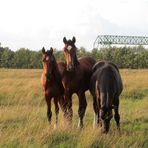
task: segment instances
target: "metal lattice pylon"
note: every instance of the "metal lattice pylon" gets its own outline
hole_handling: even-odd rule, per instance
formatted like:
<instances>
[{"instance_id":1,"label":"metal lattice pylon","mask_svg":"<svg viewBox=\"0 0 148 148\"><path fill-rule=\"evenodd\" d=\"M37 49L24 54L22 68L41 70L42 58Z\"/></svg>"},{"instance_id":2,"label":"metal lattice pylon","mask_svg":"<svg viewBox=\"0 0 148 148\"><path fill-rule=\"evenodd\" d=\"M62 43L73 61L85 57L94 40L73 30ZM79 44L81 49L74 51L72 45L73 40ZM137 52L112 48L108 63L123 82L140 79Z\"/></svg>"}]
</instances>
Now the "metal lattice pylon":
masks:
<instances>
[{"instance_id":1,"label":"metal lattice pylon","mask_svg":"<svg viewBox=\"0 0 148 148\"><path fill-rule=\"evenodd\" d=\"M99 48L99 45L104 46L109 46L114 44L123 45L148 45L148 37L144 36L125 36L109 35L99 35L96 39L93 46L95 48Z\"/></svg>"}]
</instances>

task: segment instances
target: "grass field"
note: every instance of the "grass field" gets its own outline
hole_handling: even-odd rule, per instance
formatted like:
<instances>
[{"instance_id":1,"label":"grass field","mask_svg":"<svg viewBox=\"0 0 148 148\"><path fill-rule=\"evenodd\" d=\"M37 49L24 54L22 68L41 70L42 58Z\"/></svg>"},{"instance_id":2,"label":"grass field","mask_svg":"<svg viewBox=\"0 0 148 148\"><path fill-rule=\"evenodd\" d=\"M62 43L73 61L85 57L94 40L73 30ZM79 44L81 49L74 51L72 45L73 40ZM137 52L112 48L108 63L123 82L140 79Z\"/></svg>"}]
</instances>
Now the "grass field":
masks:
<instances>
[{"instance_id":1,"label":"grass field","mask_svg":"<svg viewBox=\"0 0 148 148\"><path fill-rule=\"evenodd\" d=\"M88 105L86 113L84 120L84 129L81 130L77 129L78 117L77 111L78 109L78 99L74 94L73 99L73 108L74 112L73 123L73 128L64 128L62 122L62 113L60 110L59 124L59 128L56 130L53 129L53 124L49 125L46 116L46 106L41 89L40 78L42 70L24 70L0 69L0 147L20 147L30 147L34 148L43 147L48 147L50 148L55 147L68 148L76 147L80 148L87 147L96 147L107 148L111 147L124 148L130 147L131 148L139 148L143 147L148 148L148 70L121 70L121 73L124 85L124 90L120 99L121 130L120 133L116 131L116 127L113 118L111 124L111 129L107 135L101 135L100 128L94 129L92 127L93 119L92 98L87 91L87 99ZM55 119L54 110L53 111L53 120Z\"/></svg>"}]
</instances>

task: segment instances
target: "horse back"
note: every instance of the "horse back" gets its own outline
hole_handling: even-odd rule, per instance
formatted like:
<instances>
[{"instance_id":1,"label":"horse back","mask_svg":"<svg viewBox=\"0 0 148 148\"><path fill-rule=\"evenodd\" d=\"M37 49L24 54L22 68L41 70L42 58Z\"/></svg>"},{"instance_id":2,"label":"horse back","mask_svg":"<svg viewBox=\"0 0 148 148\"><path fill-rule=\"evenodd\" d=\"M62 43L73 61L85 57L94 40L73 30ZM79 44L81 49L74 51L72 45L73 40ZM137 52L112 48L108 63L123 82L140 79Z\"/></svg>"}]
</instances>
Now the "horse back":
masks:
<instances>
[{"instance_id":1,"label":"horse back","mask_svg":"<svg viewBox=\"0 0 148 148\"><path fill-rule=\"evenodd\" d=\"M60 62L58 63L60 74L61 72L62 77L62 81L64 85L65 88L70 90L70 92L78 92L80 90L85 91L89 89L90 80L92 73L92 68L95 63L96 63L95 59L94 59L90 57L83 57L78 59L79 64L78 64L73 72L68 72L66 68L66 64L64 62Z\"/></svg>"},{"instance_id":2,"label":"horse back","mask_svg":"<svg viewBox=\"0 0 148 148\"><path fill-rule=\"evenodd\" d=\"M122 83L121 79L120 74L113 65L109 64L106 65L100 69L100 72L98 72L97 81L98 79L99 83L100 92L104 92L107 91L111 93L115 93L119 95L120 95L120 94L122 91Z\"/></svg>"},{"instance_id":3,"label":"horse back","mask_svg":"<svg viewBox=\"0 0 148 148\"><path fill-rule=\"evenodd\" d=\"M91 71L92 73L92 68L96 62L96 60L90 57L84 56L86 57L82 57L78 59L79 63L78 67L81 67L81 69ZM65 63L60 61L59 63L58 61L58 67L61 75L63 75L66 70L66 64Z\"/></svg>"},{"instance_id":4,"label":"horse back","mask_svg":"<svg viewBox=\"0 0 148 148\"><path fill-rule=\"evenodd\" d=\"M93 58L88 56L83 57L79 58L79 61L80 65L83 65L81 66L87 69L92 71L92 68L96 62L97 61Z\"/></svg>"},{"instance_id":5,"label":"horse back","mask_svg":"<svg viewBox=\"0 0 148 148\"><path fill-rule=\"evenodd\" d=\"M96 83L98 80L101 90L102 88L102 93L105 89L107 84L108 86L109 84L107 83L110 83L111 86L113 84L115 88L114 88L117 92L120 95L122 91L123 87L121 78L118 67L113 63L108 61L99 61L101 62L97 62L93 67L93 72L90 82L90 90L92 95L95 96L96 94ZM111 90L113 90L112 88Z\"/></svg>"},{"instance_id":6,"label":"horse back","mask_svg":"<svg viewBox=\"0 0 148 148\"><path fill-rule=\"evenodd\" d=\"M111 65L119 72L118 66L114 63L110 61L104 60L97 62L93 67L93 72L98 69L104 66L105 65L110 64Z\"/></svg>"}]
</instances>

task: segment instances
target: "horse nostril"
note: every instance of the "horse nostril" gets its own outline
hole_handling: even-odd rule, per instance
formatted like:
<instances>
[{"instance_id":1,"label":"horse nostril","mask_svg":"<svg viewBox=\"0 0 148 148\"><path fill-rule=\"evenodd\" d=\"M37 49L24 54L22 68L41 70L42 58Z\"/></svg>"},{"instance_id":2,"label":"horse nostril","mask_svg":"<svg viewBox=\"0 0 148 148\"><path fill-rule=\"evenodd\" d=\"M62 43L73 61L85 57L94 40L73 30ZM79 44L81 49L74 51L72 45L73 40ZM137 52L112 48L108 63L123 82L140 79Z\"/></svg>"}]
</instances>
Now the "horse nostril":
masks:
<instances>
[{"instance_id":1,"label":"horse nostril","mask_svg":"<svg viewBox=\"0 0 148 148\"><path fill-rule=\"evenodd\" d=\"M67 70L70 71L73 69L70 67L68 67Z\"/></svg>"},{"instance_id":2,"label":"horse nostril","mask_svg":"<svg viewBox=\"0 0 148 148\"><path fill-rule=\"evenodd\" d=\"M68 65L67 67L67 71L73 71L74 69L75 68L71 65Z\"/></svg>"},{"instance_id":3,"label":"horse nostril","mask_svg":"<svg viewBox=\"0 0 148 148\"><path fill-rule=\"evenodd\" d=\"M73 69L74 66L72 62L69 62L67 66L68 69Z\"/></svg>"}]
</instances>

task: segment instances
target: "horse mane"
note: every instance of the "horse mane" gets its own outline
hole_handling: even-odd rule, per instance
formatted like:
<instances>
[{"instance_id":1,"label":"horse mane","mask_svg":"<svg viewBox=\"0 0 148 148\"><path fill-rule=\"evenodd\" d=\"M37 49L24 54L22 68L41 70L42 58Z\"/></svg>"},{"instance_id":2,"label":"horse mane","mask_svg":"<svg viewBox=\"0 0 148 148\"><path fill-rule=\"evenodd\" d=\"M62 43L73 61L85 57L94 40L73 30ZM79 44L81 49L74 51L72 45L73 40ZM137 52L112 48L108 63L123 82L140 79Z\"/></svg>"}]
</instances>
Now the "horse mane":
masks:
<instances>
[{"instance_id":1,"label":"horse mane","mask_svg":"<svg viewBox=\"0 0 148 148\"><path fill-rule=\"evenodd\" d=\"M78 60L77 55L75 55L75 58L74 62L75 66L78 66L79 65L79 61Z\"/></svg>"},{"instance_id":2,"label":"horse mane","mask_svg":"<svg viewBox=\"0 0 148 148\"><path fill-rule=\"evenodd\" d=\"M54 61L52 62L54 62L53 65L54 63L53 70L53 75L54 75L56 80L58 81L56 82L60 82L61 80L61 76L59 68L56 60L53 54Z\"/></svg>"}]
</instances>

